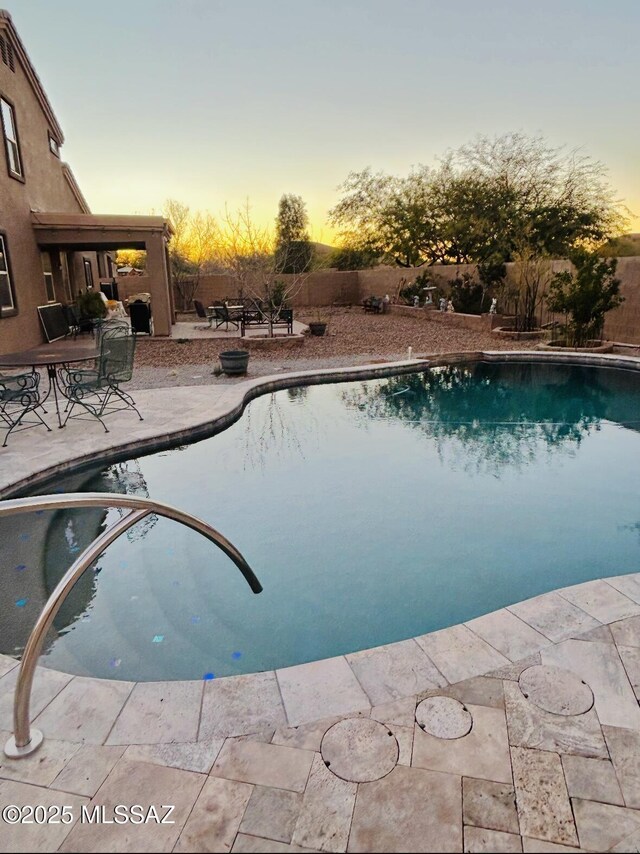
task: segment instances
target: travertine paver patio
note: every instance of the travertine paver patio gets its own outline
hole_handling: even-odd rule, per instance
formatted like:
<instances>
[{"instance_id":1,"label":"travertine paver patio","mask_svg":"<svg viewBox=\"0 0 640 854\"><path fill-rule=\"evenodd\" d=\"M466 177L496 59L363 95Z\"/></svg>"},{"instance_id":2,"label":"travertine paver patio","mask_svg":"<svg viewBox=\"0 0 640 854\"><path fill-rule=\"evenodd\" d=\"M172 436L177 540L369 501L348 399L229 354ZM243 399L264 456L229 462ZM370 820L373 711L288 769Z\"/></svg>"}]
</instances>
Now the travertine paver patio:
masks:
<instances>
[{"instance_id":1,"label":"travertine paver patio","mask_svg":"<svg viewBox=\"0 0 640 854\"><path fill-rule=\"evenodd\" d=\"M70 806L72 824L2 824L0 851L563 851L638 851L640 840L640 573L589 582L543 595L439 632L338 658L263 673L211 681L130 684L37 670L32 700L32 718L45 734L45 743L35 755L18 761L0 758L0 804ZM82 432L60 431L34 456L34 430L21 434L3 454L2 490L45 469L130 443L159 441L215 418L235 418L245 399L269 378L202 392L202 396L150 393L143 425L124 414L113 419L110 436L82 427ZM154 806L162 817L164 804L174 805L170 823L89 823L81 809L103 806L110 821L116 804ZM0 737L8 738L18 662L0 655ZM448 719L445 704L429 704L438 713L416 719L417 703L438 695L457 700ZM465 716L471 716L471 730L459 736Z\"/></svg>"},{"instance_id":2,"label":"travertine paver patio","mask_svg":"<svg viewBox=\"0 0 640 854\"><path fill-rule=\"evenodd\" d=\"M72 825L4 825L0 837L1 851L481 851L637 851L640 841L640 690L625 662L640 653L640 573L589 582L536 598L551 622L564 613L563 604L579 598L586 631L569 629L567 638L556 641L540 632L537 650L518 662L486 638L512 616L527 634L530 624L514 616L530 602L431 635L348 656L260 674L204 682L118 683L65 675L41 668L35 679L33 717L47 738L38 752L23 760L0 759L0 800L3 805L70 805L74 818ZM85 820L97 804L105 807L105 818L113 818L115 804L151 806L174 805L173 824L96 824ZM0 736L7 739L17 661L0 656ZM440 718L416 716L416 705L431 697L449 697L458 702L429 704L440 709ZM606 600L628 615L608 621L588 614ZM467 678L449 685L441 670L455 673L463 665ZM459 730L462 708L471 718L471 730L460 737ZM401 655L413 643L418 655ZM438 666L425 650L437 650Z\"/></svg>"}]
</instances>

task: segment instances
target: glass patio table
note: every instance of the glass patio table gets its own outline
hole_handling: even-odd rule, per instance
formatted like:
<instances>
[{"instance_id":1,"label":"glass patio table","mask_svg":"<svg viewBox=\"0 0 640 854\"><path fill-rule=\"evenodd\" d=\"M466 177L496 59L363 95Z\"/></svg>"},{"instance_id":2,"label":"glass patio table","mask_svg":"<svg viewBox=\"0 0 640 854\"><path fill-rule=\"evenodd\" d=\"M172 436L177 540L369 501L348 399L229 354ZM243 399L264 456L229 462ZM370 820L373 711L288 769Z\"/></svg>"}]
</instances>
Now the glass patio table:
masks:
<instances>
[{"instance_id":1,"label":"glass patio table","mask_svg":"<svg viewBox=\"0 0 640 854\"><path fill-rule=\"evenodd\" d=\"M77 363L96 359L100 354L100 350L95 347L80 347L62 344L55 346L48 346L41 349L35 349L0 355L0 367L31 367L34 371L38 368L46 368L49 384L47 391L41 401L44 412L44 404L53 393L58 424L61 429L64 425L60 410L60 402L59 395L66 400L64 389L60 385L58 375L58 368Z\"/></svg>"}]
</instances>

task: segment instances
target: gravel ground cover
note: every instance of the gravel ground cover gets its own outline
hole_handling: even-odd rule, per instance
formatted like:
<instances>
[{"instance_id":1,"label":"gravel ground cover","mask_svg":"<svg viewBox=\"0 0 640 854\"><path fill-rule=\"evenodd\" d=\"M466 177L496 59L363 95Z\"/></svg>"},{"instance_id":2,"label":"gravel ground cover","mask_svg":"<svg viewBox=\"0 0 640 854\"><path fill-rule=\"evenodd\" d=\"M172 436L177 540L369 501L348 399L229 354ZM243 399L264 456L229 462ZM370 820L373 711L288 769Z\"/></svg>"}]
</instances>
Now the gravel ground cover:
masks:
<instances>
[{"instance_id":1,"label":"gravel ground cover","mask_svg":"<svg viewBox=\"0 0 640 854\"><path fill-rule=\"evenodd\" d=\"M276 343L264 349L251 348L248 376L261 376L281 372L353 365L406 358L409 345L415 357L429 354L469 350L528 349L531 344L503 340L488 334L431 323L422 317L408 317L391 314L383 315L364 314L360 307L332 309L327 334L323 337L306 336L303 343L294 347ZM241 338L212 339L208 340L199 338L182 342L168 339L140 340L137 350L134 376L130 388L147 388L234 382L238 380L214 375L220 351L243 347ZM315 319L315 311L295 315L297 319L307 323Z\"/></svg>"}]
</instances>

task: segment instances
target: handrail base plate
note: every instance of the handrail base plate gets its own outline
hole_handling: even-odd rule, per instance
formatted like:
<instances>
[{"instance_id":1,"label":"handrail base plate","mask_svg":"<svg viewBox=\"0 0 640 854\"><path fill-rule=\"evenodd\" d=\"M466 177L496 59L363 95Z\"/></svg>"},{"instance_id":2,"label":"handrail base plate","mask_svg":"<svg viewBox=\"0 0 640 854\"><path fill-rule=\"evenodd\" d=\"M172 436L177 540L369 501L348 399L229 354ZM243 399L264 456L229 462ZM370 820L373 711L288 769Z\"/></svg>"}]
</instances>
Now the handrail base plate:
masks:
<instances>
[{"instance_id":1,"label":"handrail base plate","mask_svg":"<svg viewBox=\"0 0 640 854\"><path fill-rule=\"evenodd\" d=\"M7 757L11 759L18 759L23 758L32 754L39 748L43 741L44 737L42 731L32 727L30 731L31 739L28 744L22 747L17 746L14 735L9 738L4 747L4 752Z\"/></svg>"}]
</instances>

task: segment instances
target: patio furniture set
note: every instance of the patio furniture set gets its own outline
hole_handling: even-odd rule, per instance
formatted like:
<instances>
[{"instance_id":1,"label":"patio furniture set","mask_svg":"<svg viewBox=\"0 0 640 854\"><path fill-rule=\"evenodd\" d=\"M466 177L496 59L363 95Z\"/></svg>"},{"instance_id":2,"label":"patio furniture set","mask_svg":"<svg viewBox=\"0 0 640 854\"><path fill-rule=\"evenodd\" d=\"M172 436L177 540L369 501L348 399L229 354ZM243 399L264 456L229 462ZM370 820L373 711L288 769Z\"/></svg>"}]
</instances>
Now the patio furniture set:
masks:
<instances>
[{"instance_id":1,"label":"patio furniture set","mask_svg":"<svg viewBox=\"0 0 640 854\"><path fill-rule=\"evenodd\" d=\"M230 325L240 330L241 337L245 337L247 330L252 327L271 329L278 328L285 328L287 335L293 335L293 310L288 308L270 307L255 300L244 300L241 304L231 305L226 302L210 306L206 309L201 301L194 300L194 304L198 317L208 320L208 328L217 329L224 324L227 331Z\"/></svg>"},{"instance_id":2,"label":"patio furniture set","mask_svg":"<svg viewBox=\"0 0 640 854\"><path fill-rule=\"evenodd\" d=\"M131 408L143 420L131 397L120 386L132 378L136 339L128 324L121 321L106 321L97 330L97 347L83 348L68 344L55 345L44 348L0 355L0 368L21 368L30 367L30 371L7 375L0 372L0 429L5 428L4 448L11 433L37 426L44 426L50 433L51 429L43 416L48 414L44 405L52 397L59 429L65 427L70 418L87 419L95 417L109 433L103 418L112 413ZM49 384L45 394L41 394L39 368L45 368ZM91 367L75 367L84 362L93 362Z\"/></svg>"}]
</instances>

